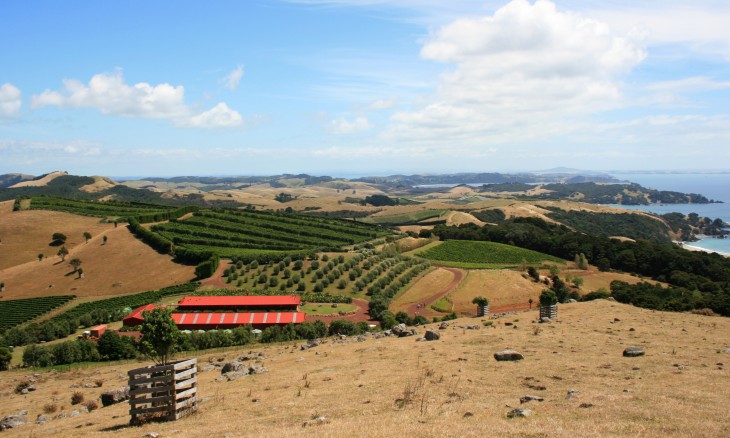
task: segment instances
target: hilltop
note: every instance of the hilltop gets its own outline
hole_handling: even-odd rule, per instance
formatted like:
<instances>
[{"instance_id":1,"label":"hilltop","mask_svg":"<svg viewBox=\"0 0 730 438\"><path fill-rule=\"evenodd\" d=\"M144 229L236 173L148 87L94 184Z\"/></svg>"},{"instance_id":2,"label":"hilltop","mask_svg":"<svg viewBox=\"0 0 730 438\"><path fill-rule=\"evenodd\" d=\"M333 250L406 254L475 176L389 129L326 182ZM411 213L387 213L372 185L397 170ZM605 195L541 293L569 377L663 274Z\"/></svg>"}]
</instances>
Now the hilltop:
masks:
<instances>
[{"instance_id":1,"label":"hilltop","mask_svg":"<svg viewBox=\"0 0 730 438\"><path fill-rule=\"evenodd\" d=\"M520 312L495 319L461 319L449 322L446 330L438 330L441 340L415 343L416 337L399 338L370 336L325 339L321 345L302 352L299 342L199 353L199 395L202 401L198 413L175 422L147 424L141 427L128 427L128 405L124 403L73 416L70 401L73 391L81 391L87 399L96 399L103 391L125 385L127 371L145 363L115 363L57 372L20 370L0 373L0 386L4 388L0 417L26 410L29 424L10 430L9 435L102 436L138 437L154 431L163 436L201 437L206 436L362 436L375 437L399 435L419 437L442 436L685 436L708 437L723 436L730 424L725 411L730 382L727 364L730 359L730 319L644 310L606 300L561 305L558 320L547 324L536 324L537 311ZM268 372L221 382L220 365L242 356L257 357L261 360L249 362L266 368ZM525 355L520 362L496 362L492 354L507 347ZM16 384L31 377L37 390L24 396L11 393ZM65 414L66 418L51 419L42 425L32 424L46 406L56 406L47 419ZM621 355L627 346L641 346L647 355L630 359ZM531 417L509 419L506 414L516 408L531 409ZM519 402L526 394L542 397L544 401ZM322 416L321 423L302 428L303 422Z\"/></svg>"}]
</instances>

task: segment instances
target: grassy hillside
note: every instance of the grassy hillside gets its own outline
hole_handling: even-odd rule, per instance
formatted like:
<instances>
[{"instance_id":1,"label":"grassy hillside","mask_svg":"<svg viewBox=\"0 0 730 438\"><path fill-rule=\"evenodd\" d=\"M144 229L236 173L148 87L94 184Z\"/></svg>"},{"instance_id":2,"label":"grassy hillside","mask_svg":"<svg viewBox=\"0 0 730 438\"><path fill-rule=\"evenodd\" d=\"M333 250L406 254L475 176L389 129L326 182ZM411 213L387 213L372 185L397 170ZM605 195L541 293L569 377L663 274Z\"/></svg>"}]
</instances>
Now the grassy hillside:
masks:
<instances>
[{"instance_id":1,"label":"grassy hillside","mask_svg":"<svg viewBox=\"0 0 730 438\"><path fill-rule=\"evenodd\" d=\"M227 382L216 381L221 372L209 363L222 363L248 354L252 347L200 354L198 384L201 403L198 413L175 422L129 427L129 404L123 403L70 417L72 392L81 391L87 400L98 398L102 391L126 385L126 371L148 363L116 363L63 371L40 371L35 383L36 390L26 395L13 394L12 388L31 374L26 370L0 373L3 400L0 417L26 409L30 422L9 433L38 436L51 433L57 437L98 436L139 437L153 431L163 436L205 437L214 436L259 436L384 437L396 434L412 437L453 436L572 437L576 436L717 437L726 435L730 422L725 410L730 373L726 365L729 355L730 323L728 319L649 311L606 301L562 305L557 323L535 324L536 310L496 319L488 329L477 319L455 320L435 342L414 342L415 337L335 341L329 338L323 345L304 351L291 343L252 348L268 371ZM496 362L492 353L506 348L514 348L526 357L520 362ZM37 426L33 421L47 405L56 405L51 418L61 412L68 415ZM623 358L622 349L635 345L646 348L645 357ZM509 419L507 413L515 408L531 409L531 417ZM302 428L304 422L323 415L323 423ZM537 395L545 400L519 403L524 395ZM481 330L466 330L461 327L477 324Z\"/></svg>"},{"instance_id":2,"label":"grassy hillside","mask_svg":"<svg viewBox=\"0 0 730 438\"><path fill-rule=\"evenodd\" d=\"M417 254L421 257L451 266L467 268L497 268L515 266L524 262L531 264L541 263L547 261L563 264L564 260L542 253L508 245L490 242L448 240Z\"/></svg>"}]
</instances>

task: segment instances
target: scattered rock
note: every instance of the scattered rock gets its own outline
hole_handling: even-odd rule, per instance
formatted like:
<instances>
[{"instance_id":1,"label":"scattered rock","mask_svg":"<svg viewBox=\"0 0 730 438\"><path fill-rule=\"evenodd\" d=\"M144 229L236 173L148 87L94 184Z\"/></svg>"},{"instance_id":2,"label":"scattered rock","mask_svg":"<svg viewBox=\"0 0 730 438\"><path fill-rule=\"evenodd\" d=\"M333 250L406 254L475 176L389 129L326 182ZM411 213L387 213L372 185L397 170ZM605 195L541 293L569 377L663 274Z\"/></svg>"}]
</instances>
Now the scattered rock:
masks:
<instances>
[{"instance_id":1,"label":"scattered rock","mask_svg":"<svg viewBox=\"0 0 730 438\"><path fill-rule=\"evenodd\" d=\"M4 417L0 422L0 431L2 431L15 428L22 425L26 424L27 422L25 415L16 414L18 415L12 415Z\"/></svg>"},{"instance_id":2,"label":"scattered rock","mask_svg":"<svg viewBox=\"0 0 730 438\"><path fill-rule=\"evenodd\" d=\"M513 409L513 410L507 413L507 418L528 417L532 414L532 410L528 409Z\"/></svg>"},{"instance_id":3,"label":"scattered rock","mask_svg":"<svg viewBox=\"0 0 730 438\"><path fill-rule=\"evenodd\" d=\"M49 421L48 417L46 415L40 414L36 419L35 423L38 425L43 425L48 421Z\"/></svg>"},{"instance_id":4,"label":"scattered rock","mask_svg":"<svg viewBox=\"0 0 730 438\"><path fill-rule=\"evenodd\" d=\"M478 325L467 325L466 328L468 330L479 330L481 327Z\"/></svg>"},{"instance_id":5,"label":"scattered rock","mask_svg":"<svg viewBox=\"0 0 730 438\"><path fill-rule=\"evenodd\" d=\"M438 332L431 330L427 330L424 336L425 340L430 341L438 340L440 339L440 335Z\"/></svg>"},{"instance_id":6,"label":"scattered rock","mask_svg":"<svg viewBox=\"0 0 730 438\"><path fill-rule=\"evenodd\" d=\"M634 332L635 330L635 328L631 327L633 328L629 328L630 333L631 332Z\"/></svg>"},{"instance_id":7,"label":"scattered rock","mask_svg":"<svg viewBox=\"0 0 730 438\"><path fill-rule=\"evenodd\" d=\"M616 317L612 320L615 322L619 322L622 321L618 318Z\"/></svg>"},{"instance_id":8,"label":"scattered rock","mask_svg":"<svg viewBox=\"0 0 730 438\"><path fill-rule=\"evenodd\" d=\"M469 418L474 416L474 414L470 412L466 412L463 414L463 418Z\"/></svg>"},{"instance_id":9,"label":"scattered rock","mask_svg":"<svg viewBox=\"0 0 730 438\"><path fill-rule=\"evenodd\" d=\"M726 348L723 352L726 353L730 353L730 348Z\"/></svg>"},{"instance_id":10,"label":"scattered rock","mask_svg":"<svg viewBox=\"0 0 730 438\"><path fill-rule=\"evenodd\" d=\"M313 348L321 345L321 341L318 339L312 339L314 340L309 340L307 344L303 344L300 348L302 349L300 350L305 350Z\"/></svg>"},{"instance_id":11,"label":"scattered rock","mask_svg":"<svg viewBox=\"0 0 730 438\"><path fill-rule=\"evenodd\" d=\"M303 422L302 427L306 427L317 426L329 423L329 420L324 416L319 416L317 417Z\"/></svg>"},{"instance_id":12,"label":"scattered rock","mask_svg":"<svg viewBox=\"0 0 730 438\"><path fill-rule=\"evenodd\" d=\"M494 358L498 361L516 361L524 359L523 355L513 350L508 349L504 350L494 353Z\"/></svg>"},{"instance_id":13,"label":"scattered rock","mask_svg":"<svg viewBox=\"0 0 730 438\"><path fill-rule=\"evenodd\" d=\"M442 322L439 327L440 330L444 330L448 328L448 324L446 322Z\"/></svg>"},{"instance_id":14,"label":"scattered rock","mask_svg":"<svg viewBox=\"0 0 730 438\"><path fill-rule=\"evenodd\" d=\"M234 360L223 365L221 369L221 374L227 374L232 372L239 371L244 367L244 364L238 361Z\"/></svg>"},{"instance_id":15,"label":"scattered rock","mask_svg":"<svg viewBox=\"0 0 730 438\"><path fill-rule=\"evenodd\" d=\"M539 321L541 323L550 323L551 321L549 317L541 317Z\"/></svg>"},{"instance_id":16,"label":"scattered rock","mask_svg":"<svg viewBox=\"0 0 730 438\"><path fill-rule=\"evenodd\" d=\"M570 299L566 302L571 303L577 303L577 300L574 299Z\"/></svg>"},{"instance_id":17,"label":"scattered rock","mask_svg":"<svg viewBox=\"0 0 730 438\"><path fill-rule=\"evenodd\" d=\"M129 385L121 388L106 391L101 394L101 402L104 407L116 404L129 399Z\"/></svg>"},{"instance_id":18,"label":"scattered rock","mask_svg":"<svg viewBox=\"0 0 730 438\"><path fill-rule=\"evenodd\" d=\"M612 301L614 302L616 301L614 297L608 297L607 299L608 301Z\"/></svg>"},{"instance_id":19,"label":"scattered rock","mask_svg":"<svg viewBox=\"0 0 730 438\"><path fill-rule=\"evenodd\" d=\"M357 338L357 342L362 342L366 341L367 337L363 335L359 335Z\"/></svg>"},{"instance_id":20,"label":"scattered rock","mask_svg":"<svg viewBox=\"0 0 730 438\"><path fill-rule=\"evenodd\" d=\"M633 346L631 347L627 347L623 352L623 356L626 357L637 357L645 355L645 350L642 348L637 346Z\"/></svg>"},{"instance_id":21,"label":"scattered rock","mask_svg":"<svg viewBox=\"0 0 730 438\"><path fill-rule=\"evenodd\" d=\"M579 406L579 408L581 408L585 409L593 407L594 405L590 403L581 403Z\"/></svg>"},{"instance_id":22,"label":"scattered rock","mask_svg":"<svg viewBox=\"0 0 730 438\"><path fill-rule=\"evenodd\" d=\"M511 322L505 322L504 325L507 326L513 326L513 323Z\"/></svg>"},{"instance_id":23,"label":"scattered rock","mask_svg":"<svg viewBox=\"0 0 730 438\"><path fill-rule=\"evenodd\" d=\"M250 365L248 369L248 374L261 374L268 371L267 367L256 365Z\"/></svg>"},{"instance_id":24,"label":"scattered rock","mask_svg":"<svg viewBox=\"0 0 730 438\"><path fill-rule=\"evenodd\" d=\"M78 410L74 410L70 412L69 417L74 417L79 415L82 413Z\"/></svg>"},{"instance_id":25,"label":"scattered rock","mask_svg":"<svg viewBox=\"0 0 730 438\"><path fill-rule=\"evenodd\" d=\"M544 402L544 398L540 396L532 395L526 395L520 398L520 403L523 404L532 401Z\"/></svg>"},{"instance_id":26,"label":"scattered rock","mask_svg":"<svg viewBox=\"0 0 730 438\"><path fill-rule=\"evenodd\" d=\"M155 432L149 432L143 435L142 434L142 438L157 438L159 437L159 433Z\"/></svg>"},{"instance_id":27,"label":"scattered rock","mask_svg":"<svg viewBox=\"0 0 730 438\"><path fill-rule=\"evenodd\" d=\"M200 372L206 372L214 370L217 368L216 365L210 364L201 368Z\"/></svg>"},{"instance_id":28,"label":"scattered rock","mask_svg":"<svg viewBox=\"0 0 730 438\"><path fill-rule=\"evenodd\" d=\"M575 395L576 391L575 389L570 389L567 391L566 398L566 399L570 399L571 398Z\"/></svg>"}]
</instances>

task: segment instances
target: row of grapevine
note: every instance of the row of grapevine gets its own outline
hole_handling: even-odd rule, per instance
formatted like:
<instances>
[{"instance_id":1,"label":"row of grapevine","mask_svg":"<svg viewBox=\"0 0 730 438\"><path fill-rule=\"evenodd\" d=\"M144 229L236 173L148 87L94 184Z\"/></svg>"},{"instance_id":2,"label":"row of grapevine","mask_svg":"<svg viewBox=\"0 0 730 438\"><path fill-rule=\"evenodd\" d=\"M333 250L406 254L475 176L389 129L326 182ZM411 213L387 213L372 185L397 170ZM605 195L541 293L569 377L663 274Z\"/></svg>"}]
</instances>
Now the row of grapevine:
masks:
<instances>
[{"instance_id":1,"label":"row of grapevine","mask_svg":"<svg viewBox=\"0 0 730 438\"><path fill-rule=\"evenodd\" d=\"M6 330L36 318L62 305L75 298L75 295L65 295L63 296L52 296L24 299L0 301L0 315L3 315L0 319L0 331Z\"/></svg>"},{"instance_id":2,"label":"row of grapevine","mask_svg":"<svg viewBox=\"0 0 730 438\"><path fill-rule=\"evenodd\" d=\"M68 336L73 333L80 327L88 327L99 324L121 320L130 310L140 306L156 302L167 295L188 294L192 293L200 286L198 282L193 282L136 294L116 297L80 304L63 313L43 322L37 324L33 323L11 328L4 333L2 342L11 345L19 346L42 341L50 341Z\"/></svg>"}]
</instances>

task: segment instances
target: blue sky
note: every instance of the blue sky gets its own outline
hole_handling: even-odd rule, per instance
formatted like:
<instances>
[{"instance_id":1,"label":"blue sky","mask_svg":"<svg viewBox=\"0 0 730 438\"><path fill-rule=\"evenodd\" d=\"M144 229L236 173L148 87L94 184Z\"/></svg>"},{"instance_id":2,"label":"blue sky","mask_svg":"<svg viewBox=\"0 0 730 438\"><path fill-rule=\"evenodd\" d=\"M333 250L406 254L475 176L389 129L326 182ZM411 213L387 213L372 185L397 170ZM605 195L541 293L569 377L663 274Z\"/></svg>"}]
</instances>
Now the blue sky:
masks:
<instances>
[{"instance_id":1,"label":"blue sky","mask_svg":"<svg viewBox=\"0 0 730 438\"><path fill-rule=\"evenodd\" d=\"M599 170L622 169L730 169L730 3L717 0L609 1L329 0L178 2L1 1L0 5L0 171L37 174L63 169L75 174L119 176L250 175L302 172L342 176L404 173L537 170L560 166Z\"/></svg>"}]
</instances>

